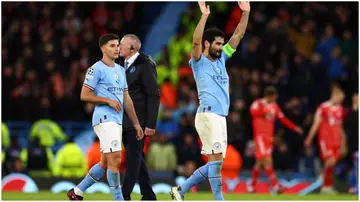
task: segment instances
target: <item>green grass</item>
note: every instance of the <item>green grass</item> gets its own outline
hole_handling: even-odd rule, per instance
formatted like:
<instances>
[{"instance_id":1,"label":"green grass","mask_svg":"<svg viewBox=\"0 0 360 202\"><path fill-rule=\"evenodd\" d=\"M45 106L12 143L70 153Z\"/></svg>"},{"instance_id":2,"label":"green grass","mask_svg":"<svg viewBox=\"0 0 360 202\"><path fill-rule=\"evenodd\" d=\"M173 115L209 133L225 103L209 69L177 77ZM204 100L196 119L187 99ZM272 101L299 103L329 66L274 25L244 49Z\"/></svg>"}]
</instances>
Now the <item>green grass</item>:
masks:
<instances>
[{"instance_id":1,"label":"green grass","mask_svg":"<svg viewBox=\"0 0 360 202\"><path fill-rule=\"evenodd\" d=\"M254 195L247 194L235 194L224 194L225 200L354 200L358 201L358 196L354 195L343 194L335 195L325 195L315 194L303 196L291 195L263 195L253 194ZM66 193L54 194L50 192L42 191L38 193L28 194L16 192L2 192L2 200L67 200ZM212 194L204 192L198 193L190 193L185 196L185 200L214 200ZM112 194L105 194L97 193L95 194L86 194L83 200L93 200L91 201L100 200L112 200ZM157 196L158 200L171 200L170 195L166 194L158 194ZM132 200L140 200L141 196L137 194L132 194Z\"/></svg>"}]
</instances>

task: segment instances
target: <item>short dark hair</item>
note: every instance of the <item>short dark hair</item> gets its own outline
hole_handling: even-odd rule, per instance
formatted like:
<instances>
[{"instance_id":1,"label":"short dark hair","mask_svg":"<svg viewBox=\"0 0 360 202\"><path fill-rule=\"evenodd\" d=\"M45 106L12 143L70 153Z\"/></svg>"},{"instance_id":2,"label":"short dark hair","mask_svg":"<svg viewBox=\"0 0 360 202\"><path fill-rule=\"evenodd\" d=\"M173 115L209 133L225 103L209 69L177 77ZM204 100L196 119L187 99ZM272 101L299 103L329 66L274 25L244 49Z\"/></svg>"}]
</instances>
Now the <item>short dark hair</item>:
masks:
<instances>
[{"instance_id":1,"label":"short dark hair","mask_svg":"<svg viewBox=\"0 0 360 202\"><path fill-rule=\"evenodd\" d=\"M203 35L202 40L202 42L204 46L204 42L207 41L211 44L212 44L216 37L220 37L225 38L225 36L224 32L217 28L210 28L206 30L205 31Z\"/></svg>"},{"instance_id":2,"label":"short dark hair","mask_svg":"<svg viewBox=\"0 0 360 202\"><path fill-rule=\"evenodd\" d=\"M99 42L99 47L101 47L106 44L108 43L108 41L114 40L118 40L120 39L118 35L111 33L107 34L105 34L100 37Z\"/></svg>"},{"instance_id":3,"label":"short dark hair","mask_svg":"<svg viewBox=\"0 0 360 202\"><path fill-rule=\"evenodd\" d=\"M275 87L271 86L267 86L269 87L266 87L264 91L264 95L265 97L270 96L272 96L277 95L277 91Z\"/></svg>"}]
</instances>

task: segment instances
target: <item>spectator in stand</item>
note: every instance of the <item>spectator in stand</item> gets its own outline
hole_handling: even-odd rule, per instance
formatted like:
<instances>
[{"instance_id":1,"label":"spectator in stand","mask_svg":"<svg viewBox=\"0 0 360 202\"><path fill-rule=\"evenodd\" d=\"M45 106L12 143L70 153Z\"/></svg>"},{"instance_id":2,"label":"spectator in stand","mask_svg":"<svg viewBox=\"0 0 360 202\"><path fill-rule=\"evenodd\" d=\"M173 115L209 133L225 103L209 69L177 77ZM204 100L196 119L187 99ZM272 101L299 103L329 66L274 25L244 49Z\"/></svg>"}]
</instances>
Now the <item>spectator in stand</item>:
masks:
<instances>
[{"instance_id":1,"label":"spectator in stand","mask_svg":"<svg viewBox=\"0 0 360 202\"><path fill-rule=\"evenodd\" d=\"M52 176L53 166L53 157L54 155L51 149L52 148L47 148L41 145L40 143L40 139L39 137L35 137L30 143L29 147L24 149L21 151L21 155L24 167L28 170L30 175L34 177L36 176L41 177L50 177Z\"/></svg>"},{"instance_id":2,"label":"spectator in stand","mask_svg":"<svg viewBox=\"0 0 360 202\"><path fill-rule=\"evenodd\" d=\"M159 140L154 142L150 145L149 150L147 156L147 165L149 169L149 170L164 171L170 171L172 172L176 170L177 163L176 150L174 145L168 142L168 135L159 134L153 139L157 139Z\"/></svg>"},{"instance_id":3,"label":"spectator in stand","mask_svg":"<svg viewBox=\"0 0 360 202\"><path fill-rule=\"evenodd\" d=\"M74 143L73 141L73 137L70 137L67 142L57 153L55 158L54 169L54 176L56 176L66 178L79 178L87 174L87 164L85 156L79 146Z\"/></svg>"},{"instance_id":4,"label":"spectator in stand","mask_svg":"<svg viewBox=\"0 0 360 202\"><path fill-rule=\"evenodd\" d=\"M26 172L25 167L24 169L23 163L21 159L21 149L18 136L11 136L10 145L10 146L6 151L5 155L4 168L3 172L7 174L12 172L19 173Z\"/></svg>"},{"instance_id":5,"label":"spectator in stand","mask_svg":"<svg viewBox=\"0 0 360 202\"><path fill-rule=\"evenodd\" d=\"M305 156L300 159L298 167L299 172L303 173L310 177L314 177L318 176L321 172L321 163L319 157L315 156L314 150L312 147L308 147L304 149Z\"/></svg>"},{"instance_id":6,"label":"spectator in stand","mask_svg":"<svg viewBox=\"0 0 360 202\"><path fill-rule=\"evenodd\" d=\"M331 61L331 53L334 48L339 44L338 40L334 35L334 29L332 25L331 24L327 24L318 44L316 48L316 51L320 53L322 55L322 59L325 65L329 65Z\"/></svg>"},{"instance_id":7,"label":"spectator in stand","mask_svg":"<svg viewBox=\"0 0 360 202\"><path fill-rule=\"evenodd\" d=\"M197 168L198 167L202 165L201 155L200 152L201 152L199 146L198 147L197 137L194 136L194 135L187 133L182 136L182 140L180 144L178 144L182 146L177 147L177 152L178 164L182 166L183 166L187 163L185 162L191 161L195 163Z\"/></svg>"},{"instance_id":8,"label":"spectator in stand","mask_svg":"<svg viewBox=\"0 0 360 202\"><path fill-rule=\"evenodd\" d=\"M245 143L251 139L252 130L249 110L251 103L261 95L263 86L270 85L276 86L280 94L278 104L285 109L287 105L291 105L295 97L300 100L294 110L288 108L286 113L300 120L298 123L308 130L316 108L321 103L329 96L329 89L335 82L343 87L347 95L358 92L358 16L357 4L353 2L343 2L339 5L323 2L301 3L281 3L253 2L247 32L232 58L228 60L227 68L230 81L230 99L231 108L229 114L238 113L241 129L237 127L238 121L232 122L229 116L229 141L235 137L234 147L242 154L244 168L250 168L253 162L251 142ZM78 98L87 64L93 64L101 55L96 42L101 33L111 31L122 33L144 33L144 27L151 27L142 23L142 9L148 3L103 3L84 3L72 2L64 4L57 4L46 2L24 2L17 4L10 2L3 2L2 7L3 36L2 41L3 87L2 91L3 109L2 117L4 122L11 121L32 121L45 118L56 121L90 121L93 105L80 102ZM158 68L158 82L161 89L161 107L160 114L171 113L173 128L180 128L176 146L177 150L183 147L183 143L179 143L187 133L193 134L195 124L186 124L195 118L191 107L197 108L197 93L191 70L187 62L191 56L190 50L192 34L201 15L197 10L197 3L191 3L181 17L181 26L157 58ZM228 38L235 28L242 14L236 3L210 3L211 8L217 7L215 20L209 19L208 26L216 26L224 30ZM289 135L284 140L292 156L292 165L303 155L299 146L303 140ZM345 102L345 106L351 108L351 96L347 96ZM351 111L346 122L351 122ZM238 135L242 130L241 145ZM306 43L302 43L301 39L305 39Z\"/></svg>"},{"instance_id":9,"label":"spectator in stand","mask_svg":"<svg viewBox=\"0 0 360 202\"><path fill-rule=\"evenodd\" d=\"M359 103L358 98L359 100L358 94L357 92L352 95L352 105L350 109L349 110L347 117L344 122L344 127L347 138L348 152L347 157L346 157L349 168L353 168L353 161L355 153L358 152L358 147L359 147L358 143L359 135L359 117L358 119L359 112L358 114Z\"/></svg>"}]
</instances>

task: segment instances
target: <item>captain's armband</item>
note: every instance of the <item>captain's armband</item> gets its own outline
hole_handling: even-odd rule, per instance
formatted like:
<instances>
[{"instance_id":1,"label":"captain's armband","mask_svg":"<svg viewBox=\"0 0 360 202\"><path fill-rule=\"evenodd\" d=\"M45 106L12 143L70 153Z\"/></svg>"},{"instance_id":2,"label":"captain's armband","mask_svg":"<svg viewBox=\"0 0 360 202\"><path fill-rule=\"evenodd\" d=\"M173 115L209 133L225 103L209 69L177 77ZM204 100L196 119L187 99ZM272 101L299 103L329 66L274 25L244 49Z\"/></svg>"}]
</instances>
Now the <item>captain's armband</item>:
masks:
<instances>
[{"instance_id":1,"label":"captain's armband","mask_svg":"<svg viewBox=\"0 0 360 202\"><path fill-rule=\"evenodd\" d=\"M231 57L234 53L236 50L232 48L229 44L228 42L224 47L223 50L225 54L229 57Z\"/></svg>"}]
</instances>

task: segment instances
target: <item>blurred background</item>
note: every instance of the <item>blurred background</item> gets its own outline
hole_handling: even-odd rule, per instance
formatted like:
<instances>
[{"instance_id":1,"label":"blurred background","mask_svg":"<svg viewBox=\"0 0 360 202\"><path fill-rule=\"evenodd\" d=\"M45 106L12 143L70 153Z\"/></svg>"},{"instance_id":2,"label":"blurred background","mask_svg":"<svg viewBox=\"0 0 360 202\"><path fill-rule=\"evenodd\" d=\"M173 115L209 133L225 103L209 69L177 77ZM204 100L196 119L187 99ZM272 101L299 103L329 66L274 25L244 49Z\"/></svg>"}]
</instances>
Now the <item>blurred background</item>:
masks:
<instances>
[{"instance_id":1,"label":"blurred background","mask_svg":"<svg viewBox=\"0 0 360 202\"><path fill-rule=\"evenodd\" d=\"M192 36L201 14L196 2L119 2L2 2L2 177L15 173L23 173L33 179L38 187L47 189L60 180L69 180L76 184L88 169L100 160L99 144L91 126L93 105L79 101L80 93L86 69L102 58L97 39L103 34L112 32L122 36L130 33L138 35L142 42L142 52L151 55L157 63L158 81L161 91L161 104L156 135L146 140L146 160L154 183L159 182L178 183L207 161L200 155L201 145L194 126L194 115L198 104L196 87L188 61L190 57ZM358 3L312 2L301 3L281 2L251 2L251 12L246 33L232 58L227 63L230 85L231 106L227 122L229 147L223 169L224 179L244 183L249 179L254 160L254 147L249 106L256 99L263 96L264 86L274 85L279 92L278 102L287 117L305 129L306 135L311 125L316 107L328 99L330 88L334 85L342 86L346 94L344 105L347 115L344 124L349 147L336 169L336 180L340 190L346 191L351 184L349 179L352 174L353 161L352 155L358 148ZM275 168L281 180L297 179L297 183L305 183L309 186L316 182L322 167L315 140L314 147L305 150L303 146L304 139L276 123L276 136L273 156ZM240 19L241 12L236 2L210 2L211 14L206 27L216 26L224 31L228 41ZM230 186L227 180L224 190L231 192L245 192L243 186ZM127 166L124 158L121 173ZM270 192L266 185L261 191ZM12 190L11 186L6 187L2 190Z\"/></svg>"}]
</instances>

